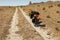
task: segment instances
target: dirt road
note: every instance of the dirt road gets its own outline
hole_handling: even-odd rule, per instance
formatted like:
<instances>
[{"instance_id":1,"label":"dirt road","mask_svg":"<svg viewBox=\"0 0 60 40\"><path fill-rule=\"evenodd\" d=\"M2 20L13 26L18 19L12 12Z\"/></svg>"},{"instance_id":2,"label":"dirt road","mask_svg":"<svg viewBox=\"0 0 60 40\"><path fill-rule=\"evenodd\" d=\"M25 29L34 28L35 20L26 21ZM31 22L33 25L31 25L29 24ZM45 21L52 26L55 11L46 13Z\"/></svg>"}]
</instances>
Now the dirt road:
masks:
<instances>
[{"instance_id":1,"label":"dirt road","mask_svg":"<svg viewBox=\"0 0 60 40\"><path fill-rule=\"evenodd\" d=\"M46 28L36 27L35 27L31 21L32 20L28 17L30 16L27 16L25 12L19 7L16 7L15 10L16 11L12 14L15 14L11 16L13 16L10 21L11 22L9 26L11 26L7 28L5 32L6 34L7 34L6 37L7 38L3 39L5 38L1 39L1 40L5 40L6 39L7 40L58 40L58 38L57 37L53 38L52 35L47 35L47 33L51 30L46 30ZM10 32L8 34L6 32L6 31ZM6 22L7 22L7 21L6 20ZM9 29L8 30L8 28L9 28Z\"/></svg>"},{"instance_id":2,"label":"dirt road","mask_svg":"<svg viewBox=\"0 0 60 40\"><path fill-rule=\"evenodd\" d=\"M18 12L19 18L19 26L20 32L24 39L22 40L44 40L41 36L40 34L39 36L39 34L32 26L27 20L24 15L19 8Z\"/></svg>"},{"instance_id":3,"label":"dirt road","mask_svg":"<svg viewBox=\"0 0 60 40\"><path fill-rule=\"evenodd\" d=\"M22 40L23 38L18 34L15 33L18 31L19 31L17 24L18 26L18 13L17 15L18 9L16 7L16 10L13 16L11 23L11 28L9 30L9 35L6 36L8 36L6 40Z\"/></svg>"}]
</instances>

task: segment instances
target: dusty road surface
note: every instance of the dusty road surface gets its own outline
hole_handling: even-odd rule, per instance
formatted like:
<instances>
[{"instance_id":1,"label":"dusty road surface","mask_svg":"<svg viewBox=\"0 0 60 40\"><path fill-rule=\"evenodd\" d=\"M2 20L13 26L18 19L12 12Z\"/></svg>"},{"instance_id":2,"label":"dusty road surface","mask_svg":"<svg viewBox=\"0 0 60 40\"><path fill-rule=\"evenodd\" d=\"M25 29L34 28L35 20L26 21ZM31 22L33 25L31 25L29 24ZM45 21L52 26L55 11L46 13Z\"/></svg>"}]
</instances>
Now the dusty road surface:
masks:
<instances>
[{"instance_id":1,"label":"dusty road surface","mask_svg":"<svg viewBox=\"0 0 60 40\"><path fill-rule=\"evenodd\" d=\"M20 34L21 34L21 35L23 38L23 40L44 40L41 36L32 26L26 19L24 15L21 11L19 7L18 13L19 21L19 26L18 24L19 28L20 31L16 32Z\"/></svg>"},{"instance_id":2,"label":"dusty road surface","mask_svg":"<svg viewBox=\"0 0 60 40\"><path fill-rule=\"evenodd\" d=\"M17 24L18 26L18 13L17 15L18 9L16 7L16 10L13 16L11 24L11 28L9 30L9 34L7 36L6 40L22 40L24 38L20 37L20 35L15 33L18 31L19 31Z\"/></svg>"},{"instance_id":3,"label":"dusty road surface","mask_svg":"<svg viewBox=\"0 0 60 40\"><path fill-rule=\"evenodd\" d=\"M29 18L29 16L26 15L26 13L21 8L19 8L20 9L23 15L26 19L31 25L38 32L39 35L41 35L44 38L44 40L50 40L50 39L48 39L48 35L46 35L47 31L46 32L44 32L45 30L41 30L40 27L34 27L33 23L31 22L31 19ZM49 31L49 30L48 30ZM52 40L52 39L51 40Z\"/></svg>"},{"instance_id":4,"label":"dusty road surface","mask_svg":"<svg viewBox=\"0 0 60 40\"><path fill-rule=\"evenodd\" d=\"M4 16L4 18L3 19L4 19L4 21L3 20L0 20L2 22L0 25L2 24L2 26L0 26L2 28L0 29L0 35L2 35L0 36L0 40L44 40L41 36L31 25L26 19L19 8L16 7L14 8L14 12L12 12L13 11L13 8L11 8L9 7L10 10L11 12L10 13L8 13L9 12L9 10L8 11L6 11L8 14L4 14L4 11L3 14L2 13L0 15L1 16L1 19L2 19L3 16ZM8 8L3 8L4 10ZM5 18L5 15L6 15L6 18ZM9 18L11 16L11 18ZM6 22L5 24L4 22ZM4 26L3 23L4 23ZM7 21L7 20L9 20ZM7 23L7 22L9 22ZM11 9L12 9L12 10ZM2 15L2 16L1 16ZM8 16L9 16L9 17ZM8 17L8 18L7 17ZM9 18L9 19L8 19ZM9 19L10 19L10 20ZM22 23L23 22L23 23ZM6 26L5 25L6 25ZM3 26L3 27L2 26Z\"/></svg>"}]
</instances>

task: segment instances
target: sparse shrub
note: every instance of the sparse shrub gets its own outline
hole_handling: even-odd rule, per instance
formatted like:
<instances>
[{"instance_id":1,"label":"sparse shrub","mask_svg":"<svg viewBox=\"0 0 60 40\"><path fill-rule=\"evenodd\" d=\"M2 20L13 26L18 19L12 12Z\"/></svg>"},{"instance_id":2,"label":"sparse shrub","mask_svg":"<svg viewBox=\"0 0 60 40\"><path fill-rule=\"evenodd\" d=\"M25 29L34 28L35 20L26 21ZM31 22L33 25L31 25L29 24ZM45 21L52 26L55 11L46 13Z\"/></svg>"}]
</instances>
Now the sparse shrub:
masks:
<instances>
[{"instance_id":1,"label":"sparse shrub","mask_svg":"<svg viewBox=\"0 0 60 40\"><path fill-rule=\"evenodd\" d=\"M21 5L20 7L22 7Z\"/></svg>"},{"instance_id":2,"label":"sparse shrub","mask_svg":"<svg viewBox=\"0 0 60 40\"><path fill-rule=\"evenodd\" d=\"M58 32L60 29L56 27L57 28L55 28Z\"/></svg>"},{"instance_id":3,"label":"sparse shrub","mask_svg":"<svg viewBox=\"0 0 60 40\"><path fill-rule=\"evenodd\" d=\"M25 10L24 8L23 10Z\"/></svg>"},{"instance_id":4,"label":"sparse shrub","mask_svg":"<svg viewBox=\"0 0 60 40\"><path fill-rule=\"evenodd\" d=\"M3 9L0 9L1 12Z\"/></svg>"},{"instance_id":5,"label":"sparse shrub","mask_svg":"<svg viewBox=\"0 0 60 40\"><path fill-rule=\"evenodd\" d=\"M34 32L36 32L35 30Z\"/></svg>"},{"instance_id":6,"label":"sparse shrub","mask_svg":"<svg viewBox=\"0 0 60 40\"><path fill-rule=\"evenodd\" d=\"M8 7L11 8L11 6Z\"/></svg>"},{"instance_id":7,"label":"sparse shrub","mask_svg":"<svg viewBox=\"0 0 60 40\"><path fill-rule=\"evenodd\" d=\"M45 7L42 9L45 10Z\"/></svg>"},{"instance_id":8,"label":"sparse shrub","mask_svg":"<svg viewBox=\"0 0 60 40\"><path fill-rule=\"evenodd\" d=\"M50 35L50 33L47 33L47 35Z\"/></svg>"},{"instance_id":9,"label":"sparse shrub","mask_svg":"<svg viewBox=\"0 0 60 40\"><path fill-rule=\"evenodd\" d=\"M52 5L48 7L50 8L54 6L52 6Z\"/></svg>"},{"instance_id":10,"label":"sparse shrub","mask_svg":"<svg viewBox=\"0 0 60 40\"><path fill-rule=\"evenodd\" d=\"M47 18L51 18L48 14Z\"/></svg>"},{"instance_id":11,"label":"sparse shrub","mask_svg":"<svg viewBox=\"0 0 60 40\"><path fill-rule=\"evenodd\" d=\"M40 2L43 3L45 2Z\"/></svg>"},{"instance_id":12,"label":"sparse shrub","mask_svg":"<svg viewBox=\"0 0 60 40\"><path fill-rule=\"evenodd\" d=\"M60 23L60 21L57 21L57 23Z\"/></svg>"},{"instance_id":13,"label":"sparse shrub","mask_svg":"<svg viewBox=\"0 0 60 40\"><path fill-rule=\"evenodd\" d=\"M60 4L56 5L59 7L60 7Z\"/></svg>"},{"instance_id":14,"label":"sparse shrub","mask_svg":"<svg viewBox=\"0 0 60 40\"><path fill-rule=\"evenodd\" d=\"M58 13L59 13L59 11L55 11Z\"/></svg>"},{"instance_id":15,"label":"sparse shrub","mask_svg":"<svg viewBox=\"0 0 60 40\"><path fill-rule=\"evenodd\" d=\"M40 7L40 5L36 5L39 7Z\"/></svg>"}]
</instances>

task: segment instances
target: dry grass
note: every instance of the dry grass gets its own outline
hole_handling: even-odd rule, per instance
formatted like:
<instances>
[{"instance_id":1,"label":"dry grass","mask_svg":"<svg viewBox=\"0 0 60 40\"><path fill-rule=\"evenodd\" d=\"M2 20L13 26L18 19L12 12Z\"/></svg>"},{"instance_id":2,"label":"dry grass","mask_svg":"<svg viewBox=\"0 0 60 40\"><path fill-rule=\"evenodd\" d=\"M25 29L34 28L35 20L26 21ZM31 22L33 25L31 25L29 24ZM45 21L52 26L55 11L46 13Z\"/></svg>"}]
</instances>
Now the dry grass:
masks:
<instances>
[{"instance_id":1,"label":"dry grass","mask_svg":"<svg viewBox=\"0 0 60 40\"><path fill-rule=\"evenodd\" d=\"M60 21L57 21L60 20L60 12L59 11L60 10L60 2L46 2L44 3L44 2L42 3L42 2L41 3L37 3L37 4L35 3L35 4L27 5L27 6L21 6L21 8L26 12L26 15L29 15L30 12L31 12L32 9L34 11L35 10L35 11L38 11L40 13L40 18L42 22L45 23L46 26L46 30L45 31L47 30L51 30L47 32L47 35L52 35L52 37L60 37ZM18 17L19 17L19 20L18 21L19 21L19 24L18 23L19 31L15 33L19 33L20 35L23 36L24 40L43 40L43 38L36 31L34 28L32 28L32 26L27 22L27 20L23 17L22 13L20 11L18 13L19 16ZM11 19L12 19L13 14L15 10L15 7L11 7L9 6L9 7L0 7L0 34L1 36L0 36L0 40L5 40L5 37L7 37L6 35L9 34L8 30L11 27L9 26L11 24ZM58 14L59 13L59 14ZM59 40L60 40L60 39Z\"/></svg>"},{"instance_id":2,"label":"dry grass","mask_svg":"<svg viewBox=\"0 0 60 40\"><path fill-rule=\"evenodd\" d=\"M59 7L60 7L60 4L56 5Z\"/></svg>"},{"instance_id":3,"label":"dry grass","mask_svg":"<svg viewBox=\"0 0 60 40\"><path fill-rule=\"evenodd\" d=\"M24 17L20 11L18 13L19 16L18 17L19 17L19 24L18 25L20 31L18 32L20 35L23 36L23 40L43 40L43 39L30 24ZM19 32L20 32L20 33Z\"/></svg>"},{"instance_id":4,"label":"dry grass","mask_svg":"<svg viewBox=\"0 0 60 40\"><path fill-rule=\"evenodd\" d=\"M38 11L40 13L40 17L43 23L45 23L45 25L48 25L46 26L47 29L46 30L51 30L49 31L50 34L55 37L59 36L60 37L60 31L55 31L56 30L56 27L60 28L60 24L59 23L60 21L57 21L60 20L60 12L59 12L60 9L59 7L60 7L60 2L45 2L45 3L36 3L36 4L32 4L25 7L22 7L22 9L24 9L25 12L26 12L26 15L29 15L29 14L31 10L35 10ZM48 20L47 18L49 18ZM33 7L33 6L35 6ZM29 9L31 9L29 10ZM48 35L50 35L48 34ZM40 5L40 6L39 5ZM39 7L38 6L39 6ZM43 10L42 10L43 9ZM59 13L59 14L58 13ZM52 31L53 30L53 31Z\"/></svg>"},{"instance_id":5,"label":"dry grass","mask_svg":"<svg viewBox=\"0 0 60 40\"><path fill-rule=\"evenodd\" d=\"M10 27L12 17L15 10L15 8L14 7L10 7L6 6L8 7L4 6L6 7L0 7L0 40L5 40L5 39L9 33L8 30Z\"/></svg>"}]
</instances>

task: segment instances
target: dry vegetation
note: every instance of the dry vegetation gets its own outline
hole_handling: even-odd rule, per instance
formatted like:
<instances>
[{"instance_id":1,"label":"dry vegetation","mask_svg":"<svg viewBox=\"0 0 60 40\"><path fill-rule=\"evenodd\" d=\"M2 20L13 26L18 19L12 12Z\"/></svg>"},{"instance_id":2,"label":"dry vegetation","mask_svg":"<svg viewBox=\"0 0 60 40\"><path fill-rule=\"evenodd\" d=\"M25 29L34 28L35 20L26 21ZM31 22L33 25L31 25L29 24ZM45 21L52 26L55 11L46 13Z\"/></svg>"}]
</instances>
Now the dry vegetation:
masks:
<instances>
[{"instance_id":1,"label":"dry vegetation","mask_svg":"<svg viewBox=\"0 0 60 40\"><path fill-rule=\"evenodd\" d=\"M10 27L12 17L15 10L15 8L13 7L8 7L6 6L2 7L1 5L0 10L0 40L5 40L5 39L7 36L8 33L9 35L8 30Z\"/></svg>"},{"instance_id":2,"label":"dry vegetation","mask_svg":"<svg viewBox=\"0 0 60 40\"><path fill-rule=\"evenodd\" d=\"M29 13L33 10L38 11L40 14L40 18L43 23L45 23L46 27L45 31L49 30L47 33L47 35L51 35L53 39L54 38L56 37L59 38L59 39L55 39L57 40L60 40L60 8L60 2L42 2L40 3L36 3L25 6L21 6L21 8L27 13L25 14L29 16ZM18 18L19 24L17 26L19 27L19 31L15 33L19 33L22 37L23 36L24 39L22 40L44 40L36 31L31 25L32 24L29 24L20 11L21 10L18 10L18 14L19 20ZM5 40L5 36L6 38L8 33L9 34L8 30L10 27L11 22L12 18L13 15L15 11L15 7L8 7L4 6L6 7L0 7L0 40Z\"/></svg>"},{"instance_id":3,"label":"dry vegetation","mask_svg":"<svg viewBox=\"0 0 60 40\"><path fill-rule=\"evenodd\" d=\"M19 23L18 26L20 31L18 32L22 37L23 35L23 40L43 40L43 39L36 31L30 24L24 17L20 11L20 9L18 13L19 17L18 15L19 19Z\"/></svg>"},{"instance_id":4,"label":"dry vegetation","mask_svg":"<svg viewBox=\"0 0 60 40\"><path fill-rule=\"evenodd\" d=\"M40 17L43 23L45 23L47 29L44 31L49 30L51 30L46 34L52 35L52 37L58 37L59 39L55 39L58 40L60 40L60 8L60 2L42 2L40 3L36 3L25 6L21 7L26 13L26 15L30 15L29 14L31 11L32 10L38 11L40 13ZM59 31L57 31L58 29Z\"/></svg>"}]
</instances>

